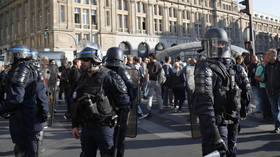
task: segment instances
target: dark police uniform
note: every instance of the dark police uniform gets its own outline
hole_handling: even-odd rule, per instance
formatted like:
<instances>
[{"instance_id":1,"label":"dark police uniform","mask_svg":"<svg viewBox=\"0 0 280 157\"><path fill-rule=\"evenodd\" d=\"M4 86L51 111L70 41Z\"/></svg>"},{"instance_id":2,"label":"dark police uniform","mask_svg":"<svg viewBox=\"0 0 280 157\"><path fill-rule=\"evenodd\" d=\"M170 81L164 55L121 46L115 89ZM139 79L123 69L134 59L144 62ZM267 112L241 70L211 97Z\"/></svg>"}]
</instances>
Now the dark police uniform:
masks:
<instances>
[{"instance_id":1,"label":"dark police uniform","mask_svg":"<svg viewBox=\"0 0 280 157\"><path fill-rule=\"evenodd\" d=\"M110 125L110 121L113 115L108 116L103 122L98 119L92 119L86 116L85 111L82 107L78 107L77 112L73 113L72 128L80 126L82 127L81 139L83 150L86 156L95 156L97 149L100 149L101 155L104 156L112 156L114 143L113 137L114 131L114 127ZM86 94L95 95L100 91L101 84L103 84L103 88L104 92L108 97L110 101L110 104L114 104L116 108L128 108L129 102L129 97L126 92L127 92L126 86L125 86L120 77L116 74L111 72L106 68L102 68L96 72L90 77L87 74L83 75L76 90L77 97L76 102L80 98ZM83 104L77 104L81 106ZM113 77L110 75L115 75Z\"/></svg>"},{"instance_id":2,"label":"dark police uniform","mask_svg":"<svg viewBox=\"0 0 280 157\"><path fill-rule=\"evenodd\" d=\"M1 101L0 106L0 115L5 113L9 113L11 114L9 126L10 128L10 132L13 143L15 143L15 147L14 151L16 157L33 157L38 156L38 136L39 132L43 130L44 125L43 125L46 120L47 116L48 109L48 105L46 93L46 88L40 72L37 67L35 67L32 61L19 61L12 65L12 69L8 73L8 85L7 98L5 101ZM19 49L23 47L20 45ZM17 45L14 47L18 47Z\"/></svg>"},{"instance_id":3,"label":"dark police uniform","mask_svg":"<svg viewBox=\"0 0 280 157\"><path fill-rule=\"evenodd\" d=\"M81 135L81 139L82 151L81 156L91 157L95 157L98 149L99 149L102 157L114 157L114 128L116 120L116 116L115 112L128 109L130 101L127 88L123 80L117 73L99 65L102 60L98 56L98 47L86 47L80 54L82 63L91 58L91 66L99 66L101 67L97 71L93 72L91 76L87 73L91 71L91 67L82 75L77 87L73 95L75 103L72 106L72 127L76 128L80 126L82 129ZM98 102L102 103L98 106ZM96 105L98 107L93 107Z\"/></svg>"},{"instance_id":4,"label":"dark police uniform","mask_svg":"<svg viewBox=\"0 0 280 157\"><path fill-rule=\"evenodd\" d=\"M138 92L137 93L137 88L133 82L130 75L126 69L123 63L124 55L123 57L123 52L120 48L116 47L113 47L108 49L106 57L106 62L105 66L115 72L124 80L125 84L128 89L128 93L130 98L130 102L132 102L136 99ZM127 122L129 110L128 106L127 108L123 108L120 110L116 112L119 117L118 119L118 123L120 128L116 127L115 132L115 142L117 146L117 157L123 157L124 155L124 149L125 151L124 145L127 128Z\"/></svg>"},{"instance_id":5,"label":"dark police uniform","mask_svg":"<svg viewBox=\"0 0 280 157\"><path fill-rule=\"evenodd\" d=\"M240 87L243 82L241 83L237 81L237 75L242 75L241 73L237 74L234 68L234 63L231 57L230 47L227 44L228 40L226 32L224 30L217 28L212 28L207 31L205 37L203 45L208 55L208 59L199 61L195 69L195 82L194 105L196 114L199 116L200 124L200 129L202 137L202 148L203 156L215 151L219 151L222 157L236 157L236 146L240 114L241 102L241 92ZM217 50L215 57L215 49ZM220 39L217 41L214 39Z\"/></svg>"}]
</instances>

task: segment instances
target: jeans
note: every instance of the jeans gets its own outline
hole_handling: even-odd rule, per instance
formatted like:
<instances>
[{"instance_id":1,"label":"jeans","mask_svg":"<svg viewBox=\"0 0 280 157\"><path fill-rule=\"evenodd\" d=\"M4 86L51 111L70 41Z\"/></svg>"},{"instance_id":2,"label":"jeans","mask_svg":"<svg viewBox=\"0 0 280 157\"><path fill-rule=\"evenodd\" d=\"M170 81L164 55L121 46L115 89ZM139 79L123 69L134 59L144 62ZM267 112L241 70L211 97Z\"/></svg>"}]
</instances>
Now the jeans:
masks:
<instances>
[{"instance_id":1,"label":"jeans","mask_svg":"<svg viewBox=\"0 0 280 157\"><path fill-rule=\"evenodd\" d=\"M163 104L164 106L168 106L172 104L174 100L173 99L173 92L169 89L170 88L165 85L162 86L162 90Z\"/></svg>"},{"instance_id":2,"label":"jeans","mask_svg":"<svg viewBox=\"0 0 280 157\"><path fill-rule=\"evenodd\" d=\"M155 95L157 97L159 104L159 108L162 109L163 109L163 105L162 96L161 86L158 82L158 81L149 80L148 85L148 91L149 89L148 96L148 105L147 107L148 111L151 111L153 96Z\"/></svg>"},{"instance_id":3,"label":"jeans","mask_svg":"<svg viewBox=\"0 0 280 157\"><path fill-rule=\"evenodd\" d=\"M279 114L280 106L280 92L275 94L269 94L268 92L268 97L271 105L271 109L272 115L274 119L275 125L275 129L280 128L280 112Z\"/></svg>"},{"instance_id":4,"label":"jeans","mask_svg":"<svg viewBox=\"0 0 280 157\"><path fill-rule=\"evenodd\" d=\"M271 108L270 101L269 103L267 92L266 94L266 89L264 88L260 88L260 97L261 103L263 114L264 119L267 118L268 118L272 117Z\"/></svg>"},{"instance_id":5,"label":"jeans","mask_svg":"<svg viewBox=\"0 0 280 157\"><path fill-rule=\"evenodd\" d=\"M254 105L256 106L255 112L262 112L262 105L261 107L262 103L261 105L260 94L259 87L253 86L252 87L252 93L254 101Z\"/></svg>"}]
</instances>

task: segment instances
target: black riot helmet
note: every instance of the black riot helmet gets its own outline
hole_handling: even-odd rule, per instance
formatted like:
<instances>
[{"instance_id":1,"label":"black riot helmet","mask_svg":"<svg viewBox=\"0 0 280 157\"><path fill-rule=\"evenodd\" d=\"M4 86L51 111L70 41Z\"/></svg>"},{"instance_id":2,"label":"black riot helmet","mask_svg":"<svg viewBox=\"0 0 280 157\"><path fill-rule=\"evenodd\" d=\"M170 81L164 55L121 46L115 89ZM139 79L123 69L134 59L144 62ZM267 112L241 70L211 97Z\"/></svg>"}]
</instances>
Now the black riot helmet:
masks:
<instances>
[{"instance_id":1,"label":"black riot helmet","mask_svg":"<svg viewBox=\"0 0 280 157\"><path fill-rule=\"evenodd\" d=\"M123 66L124 54L123 50L121 48L117 47L112 47L107 50L106 59L106 66L116 67Z\"/></svg>"},{"instance_id":2,"label":"black riot helmet","mask_svg":"<svg viewBox=\"0 0 280 157\"><path fill-rule=\"evenodd\" d=\"M101 64L102 62L102 57L103 59L102 54L100 48L96 43L92 43L94 44L89 45L82 50L79 54L79 59L83 60L87 60L89 59L91 60L93 64Z\"/></svg>"},{"instance_id":3,"label":"black riot helmet","mask_svg":"<svg viewBox=\"0 0 280 157\"><path fill-rule=\"evenodd\" d=\"M230 43L227 34L225 30L220 28L211 28L206 31L203 41L202 39L202 46L205 51L206 51L208 59L209 58L230 58L232 57L230 47Z\"/></svg>"},{"instance_id":4,"label":"black riot helmet","mask_svg":"<svg viewBox=\"0 0 280 157\"><path fill-rule=\"evenodd\" d=\"M8 48L8 56L7 56L9 64L12 64L18 61L24 60L28 60L32 59L32 54L29 48L28 49L25 45L21 44L17 44L15 45L10 48Z\"/></svg>"}]
</instances>

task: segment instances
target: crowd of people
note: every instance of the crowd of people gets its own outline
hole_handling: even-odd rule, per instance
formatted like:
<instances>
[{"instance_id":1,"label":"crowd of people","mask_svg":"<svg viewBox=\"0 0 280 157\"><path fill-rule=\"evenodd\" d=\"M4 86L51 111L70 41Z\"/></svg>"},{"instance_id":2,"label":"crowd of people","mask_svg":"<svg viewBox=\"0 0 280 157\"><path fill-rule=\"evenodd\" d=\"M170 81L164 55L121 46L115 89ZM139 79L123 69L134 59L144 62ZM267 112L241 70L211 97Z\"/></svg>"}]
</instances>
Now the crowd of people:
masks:
<instances>
[{"instance_id":1,"label":"crowd of people","mask_svg":"<svg viewBox=\"0 0 280 157\"><path fill-rule=\"evenodd\" d=\"M200 130L202 137L202 146L203 156L217 150L223 155L236 156L237 129L241 120L245 120L247 115L250 111L250 103L255 105L252 115L262 114L262 118L275 124L274 133L280 134L280 84L277 80L280 76L280 63L277 58L277 49L270 49L261 57L251 56L247 53L232 55L228 44L229 40L224 30L217 28L207 30L202 46L205 53L193 58L189 58L184 62L180 56L173 58L166 56L163 61L157 60L156 53L150 53L147 58L143 58L124 54L120 48L114 47L108 49L106 56L102 59L101 48L96 44L85 47L73 61L69 63L65 57L58 68L55 60L44 57L40 59L32 57L33 51L22 45L17 45L9 49L15 60L11 65L1 68L1 91L0 115L10 114L12 132L11 135L15 144L15 154L26 153L30 157L38 155L38 139L33 138L43 129L43 124L50 116L50 112L47 116L47 110L55 112L56 97L63 99L67 107L64 118L72 121L72 134L74 138L81 138L82 156L95 156L99 148L102 157L111 157L116 153L118 157L124 157L124 144L127 128L128 113L133 103L137 102L137 115L140 120L152 115L153 98L156 97L158 104L158 111L161 115L168 109L173 112L182 112L186 101L191 112L197 114L200 120ZM30 111L30 103L39 108L34 111L39 113L25 117ZM137 70L136 75L138 82L133 82L129 70ZM29 137L16 132L22 128L31 133ZM142 101L135 101L137 99L147 99L146 104ZM41 128L36 130L37 122ZM33 121L40 115L38 121ZM23 125L16 125L21 121ZM19 104L27 107L18 107Z\"/></svg>"}]
</instances>

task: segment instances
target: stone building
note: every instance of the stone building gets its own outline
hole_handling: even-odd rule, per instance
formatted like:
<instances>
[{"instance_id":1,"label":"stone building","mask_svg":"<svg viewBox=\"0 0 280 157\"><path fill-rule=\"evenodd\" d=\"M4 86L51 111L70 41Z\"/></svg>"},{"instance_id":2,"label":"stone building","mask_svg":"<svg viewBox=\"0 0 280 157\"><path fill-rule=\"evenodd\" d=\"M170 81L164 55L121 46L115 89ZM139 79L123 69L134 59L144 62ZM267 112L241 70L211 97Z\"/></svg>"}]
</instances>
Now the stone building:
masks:
<instances>
[{"instance_id":1,"label":"stone building","mask_svg":"<svg viewBox=\"0 0 280 157\"><path fill-rule=\"evenodd\" d=\"M53 51L65 51L68 57L71 58L74 50L80 50L85 40L90 41L98 42L105 53L109 47L118 46L124 49L127 54L143 56L150 52L156 52L171 46L187 42L198 41L208 28L215 26L224 28L228 32L233 45L238 45L243 47L244 40L243 38L245 29L248 25L248 16L239 13L239 8L238 3L234 0L0 0L0 49L4 49L16 43L23 43L30 47L40 50L49 49ZM254 26L256 34L256 46L257 52L263 52L267 49L273 47L278 47L279 44L280 22L278 18L259 13L254 13Z\"/></svg>"}]
</instances>

